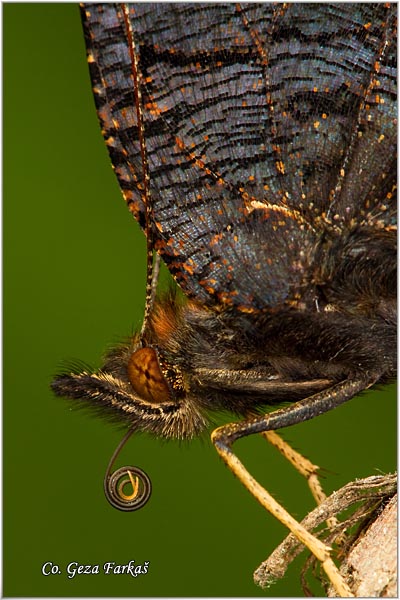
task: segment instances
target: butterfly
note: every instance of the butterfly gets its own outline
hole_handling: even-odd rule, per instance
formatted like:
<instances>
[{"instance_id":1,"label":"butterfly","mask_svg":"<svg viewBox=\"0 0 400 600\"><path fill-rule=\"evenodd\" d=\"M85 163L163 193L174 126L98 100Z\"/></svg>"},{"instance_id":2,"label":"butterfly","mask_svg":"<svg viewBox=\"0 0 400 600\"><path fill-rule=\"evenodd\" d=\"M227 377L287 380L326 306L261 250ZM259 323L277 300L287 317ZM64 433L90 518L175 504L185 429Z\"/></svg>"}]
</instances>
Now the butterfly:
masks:
<instances>
[{"instance_id":1,"label":"butterfly","mask_svg":"<svg viewBox=\"0 0 400 600\"><path fill-rule=\"evenodd\" d=\"M142 330L109 352L98 372L72 370L58 375L51 384L56 394L90 406L100 414L127 423L130 432L138 430L169 438L192 438L206 429L213 412L228 411L242 420L219 427L212 434L213 443L223 460L260 502L274 514L279 511L231 450L233 442L252 433L266 433L312 418L347 401L369 387L393 379L396 369L396 148L397 140L396 47L396 8L394 4L200 3L83 4L82 15L94 96L105 142L127 206L146 234L148 249L147 309ZM157 269L152 268L153 252L164 262L183 293L155 297ZM306 531L295 531L330 571L329 552L310 541ZM289 518L287 526L297 529Z\"/></svg>"}]
</instances>

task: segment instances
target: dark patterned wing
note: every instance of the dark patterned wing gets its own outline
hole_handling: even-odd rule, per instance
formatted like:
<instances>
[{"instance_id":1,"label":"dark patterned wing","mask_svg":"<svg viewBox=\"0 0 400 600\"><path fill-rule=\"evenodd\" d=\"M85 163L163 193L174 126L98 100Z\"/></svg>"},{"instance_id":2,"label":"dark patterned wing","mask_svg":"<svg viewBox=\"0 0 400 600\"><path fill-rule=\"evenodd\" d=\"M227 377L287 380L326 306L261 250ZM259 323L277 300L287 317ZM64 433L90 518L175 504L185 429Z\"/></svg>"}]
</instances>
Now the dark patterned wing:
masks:
<instances>
[{"instance_id":1,"label":"dark patterned wing","mask_svg":"<svg viewBox=\"0 0 400 600\"><path fill-rule=\"evenodd\" d=\"M396 176L396 58L395 5L382 3L340 4L268 4L141 3L127 6L138 53L146 151L149 164L152 220L157 250L186 294L207 305L222 305L250 312L298 302L309 266L308 259L320 236L320 229L330 223L343 229L364 221L376 228L390 225ZM143 175L128 37L120 4L94 4L83 7L85 34L97 108L111 157L125 200L137 220L144 226Z\"/></svg>"}]
</instances>

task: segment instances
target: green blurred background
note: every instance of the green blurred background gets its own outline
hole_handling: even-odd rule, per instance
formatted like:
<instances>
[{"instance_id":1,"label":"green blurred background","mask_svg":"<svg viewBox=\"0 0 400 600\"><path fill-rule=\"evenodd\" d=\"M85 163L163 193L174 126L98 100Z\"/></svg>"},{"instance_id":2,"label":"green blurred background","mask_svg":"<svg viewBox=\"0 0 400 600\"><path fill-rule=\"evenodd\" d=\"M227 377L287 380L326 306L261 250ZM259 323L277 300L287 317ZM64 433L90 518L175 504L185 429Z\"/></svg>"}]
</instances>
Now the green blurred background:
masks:
<instances>
[{"instance_id":1,"label":"green blurred background","mask_svg":"<svg viewBox=\"0 0 400 600\"><path fill-rule=\"evenodd\" d=\"M226 469L212 447L208 434L191 444L167 443L144 436L134 436L124 450L118 464L134 463L146 470L153 480L153 495L146 508L127 515L110 508L103 495L102 480L109 459L123 432L102 421L72 410L67 402L53 397L48 385L62 359L79 358L97 366L106 347L140 325L144 306L145 256L144 236L125 208L100 134L92 98L77 4L3 4L4 50L4 547L4 596L300 596L299 560L284 580L265 592L253 584L252 572L286 534L284 528L263 511ZM396 461L395 387L371 391L326 415L286 431L285 438L326 470L325 487L330 492L353 478L394 470ZM295 516L300 518L314 506L304 480L260 438L256 437L237 443L239 454L251 470ZM124 575L81 575L69 580L65 573L45 577L41 573L42 564L50 560L64 571L70 561L93 565L111 561L123 563L150 561L149 574L135 578Z\"/></svg>"}]
</instances>

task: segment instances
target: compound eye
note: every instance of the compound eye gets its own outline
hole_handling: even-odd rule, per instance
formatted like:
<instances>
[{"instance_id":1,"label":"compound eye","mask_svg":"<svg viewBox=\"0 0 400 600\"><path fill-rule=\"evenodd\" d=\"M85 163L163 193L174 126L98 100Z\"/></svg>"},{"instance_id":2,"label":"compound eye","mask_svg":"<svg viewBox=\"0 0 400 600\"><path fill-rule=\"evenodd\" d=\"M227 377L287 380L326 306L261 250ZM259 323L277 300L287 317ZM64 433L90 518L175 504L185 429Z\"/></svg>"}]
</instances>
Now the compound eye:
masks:
<instances>
[{"instance_id":1,"label":"compound eye","mask_svg":"<svg viewBox=\"0 0 400 600\"><path fill-rule=\"evenodd\" d=\"M127 367L129 380L134 390L140 398L152 403L162 403L171 400L171 392L167 381L161 369L156 350L150 347L146 347L137 350L131 355Z\"/></svg>"}]
</instances>

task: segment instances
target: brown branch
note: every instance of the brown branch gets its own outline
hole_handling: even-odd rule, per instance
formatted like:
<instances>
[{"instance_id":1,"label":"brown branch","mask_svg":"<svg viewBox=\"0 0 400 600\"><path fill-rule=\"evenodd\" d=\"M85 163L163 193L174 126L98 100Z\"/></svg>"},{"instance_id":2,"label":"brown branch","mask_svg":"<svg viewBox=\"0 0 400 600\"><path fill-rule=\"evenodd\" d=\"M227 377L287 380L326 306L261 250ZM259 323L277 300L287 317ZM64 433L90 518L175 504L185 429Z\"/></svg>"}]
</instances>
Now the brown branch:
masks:
<instances>
[{"instance_id":1,"label":"brown branch","mask_svg":"<svg viewBox=\"0 0 400 600\"><path fill-rule=\"evenodd\" d=\"M396 475L386 475L382 476L374 476L352 482L335 492L308 515L301 523L311 532L329 518L340 514L351 509L351 514L346 514L346 518L332 529L325 529L317 533L322 538L330 545L343 539L345 531L357 525L358 533L345 543L341 545L340 558L344 568L352 551L365 536L366 526L371 527L371 523L378 520L384 506L395 494L397 480ZM283 577L287 568L294 558L304 550L303 546L291 533L255 572L254 577L255 582L262 587L268 586L276 580ZM395 550L390 549L389 552L396 564L396 547L397 537L393 535L393 527L389 530L383 526L384 532L391 536L391 544L395 544ZM359 595L357 590L359 585L350 573L350 566L345 575L353 586L355 595ZM390 574L390 589L394 588L392 582L396 579L393 570L387 569ZM374 543L386 547L389 543L386 539ZM313 557L306 561L305 570L313 564ZM305 591L310 592L304 578L303 583ZM375 558L370 562L369 571L373 571L370 564L375 564ZM376 567L374 572L378 573L380 568ZM359 575L364 580L365 575ZM365 596L364 590L361 595ZM381 574L383 579L383 570Z\"/></svg>"},{"instance_id":2,"label":"brown branch","mask_svg":"<svg viewBox=\"0 0 400 600\"><path fill-rule=\"evenodd\" d=\"M397 597L397 493L388 503L377 517L357 540L342 563L341 572L349 584L356 597ZM328 597L337 597L334 590L330 588Z\"/></svg>"}]
</instances>

